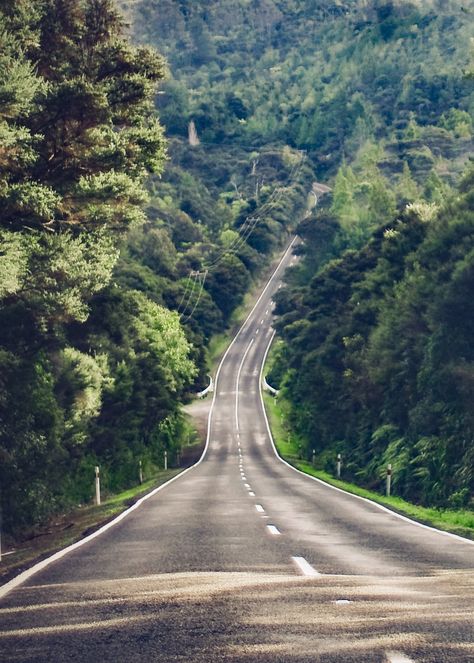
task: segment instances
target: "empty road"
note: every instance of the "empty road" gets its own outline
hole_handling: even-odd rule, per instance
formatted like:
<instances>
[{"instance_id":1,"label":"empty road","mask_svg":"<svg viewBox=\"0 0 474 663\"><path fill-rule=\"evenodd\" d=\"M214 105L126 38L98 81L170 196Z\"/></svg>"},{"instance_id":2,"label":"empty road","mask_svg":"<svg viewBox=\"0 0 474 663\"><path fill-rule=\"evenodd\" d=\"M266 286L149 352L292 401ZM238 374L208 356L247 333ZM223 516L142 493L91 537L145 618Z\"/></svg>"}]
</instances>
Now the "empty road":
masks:
<instances>
[{"instance_id":1,"label":"empty road","mask_svg":"<svg viewBox=\"0 0 474 663\"><path fill-rule=\"evenodd\" d=\"M277 458L270 437L260 395L261 366L272 336L272 296L279 286L284 269L294 260L291 246L225 356L216 377L206 452L199 463L162 489L110 529L32 575L0 598L0 662L112 661L301 663L316 662L409 662L474 661L474 544L425 528L296 472Z\"/></svg>"}]
</instances>

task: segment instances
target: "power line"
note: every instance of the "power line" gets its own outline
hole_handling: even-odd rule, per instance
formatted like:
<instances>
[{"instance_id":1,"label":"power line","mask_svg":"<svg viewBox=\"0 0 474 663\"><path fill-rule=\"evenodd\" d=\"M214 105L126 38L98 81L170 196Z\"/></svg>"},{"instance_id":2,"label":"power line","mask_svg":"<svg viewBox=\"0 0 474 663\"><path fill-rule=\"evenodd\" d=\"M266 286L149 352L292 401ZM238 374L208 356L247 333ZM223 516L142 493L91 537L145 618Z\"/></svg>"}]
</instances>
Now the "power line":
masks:
<instances>
[{"instance_id":1,"label":"power line","mask_svg":"<svg viewBox=\"0 0 474 663\"><path fill-rule=\"evenodd\" d=\"M270 209L274 208L276 204L282 197L285 190L298 175L301 170L305 157L304 151L300 151L301 156L299 162L293 165L288 178L288 184L284 187L276 187L268 199L261 208L257 210L257 216L247 216L244 222L239 229L239 237L234 239L229 246L224 248L210 264L206 265L207 269L211 269L216 266L227 254L234 253L245 243L253 232L258 222L261 218L261 215L267 213Z\"/></svg>"},{"instance_id":2,"label":"power line","mask_svg":"<svg viewBox=\"0 0 474 663\"><path fill-rule=\"evenodd\" d=\"M191 270L189 274L188 279L192 284L192 286L186 301L181 311L177 310L182 314L184 314L188 308L192 299L194 291L196 287L197 281L199 276L199 272Z\"/></svg>"},{"instance_id":3,"label":"power line","mask_svg":"<svg viewBox=\"0 0 474 663\"><path fill-rule=\"evenodd\" d=\"M229 246L224 248L212 262L205 266L204 272L191 270L188 276L186 287L177 310L181 316L183 323L187 322L194 314L201 300L207 277L210 271L216 268L226 255L234 253L248 240L260 220L262 215L273 209L283 196L293 181L298 177L305 159L305 151L300 151L300 159L298 163L293 164L285 186L276 187L272 192L267 200L258 211L257 216L249 215L239 229L239 236L233 240ZM191 308L194 293L198 284L199 288L195 303ZM191 309L189 313L185 316L187 309Z\"/></svg>"},{"instance_id":4,"label":"power line","mask_svg":"<svg viewBox=\"0 0 474 663\"><path fill-rule=\"evenodd\" d=\"M191 311L183 320L183 322L187 322L194 314L200 302L203 292L208 273L207 269L202 275L202 280L200 277L200 288L197 299L192 310ZM184 310L183 313L184 315Z\"/></svg>"},{"instance_id":5,"label":"power line","mask_svg":"<svg viewBox=\"0 0 474 663\"><path fill-rule=\"evenodd\" d=\"M253 220L253 223L249 225L249 227L245 228L245 221L241 228L243 230L239 238L235 240L235 244L227 249L228 252L236 252L248 239L253 232L257 224L261 217L258 216L254 218L252 217L248 220ZM265 214L276 206L276 205L283 196L285 190L288 186L284 187L277 187L272 193L270 197L263 206L259 210L259 215L263 213ZM298 164L293 166L288 181L290 184L297 176L302 166L304 155L303 155Z\"/></svg>"},{"instance_id":6,"label":"power line","mask_svg":"<svg viewBox=\"0 0 474 663\"><path fill-rule=\"evenodd\" d=\"M184 290L180 301L176 310L179 312L187 294L191 282L190 275L188 275L186 282L186 286Z\"/></svg>"}]
</instances>

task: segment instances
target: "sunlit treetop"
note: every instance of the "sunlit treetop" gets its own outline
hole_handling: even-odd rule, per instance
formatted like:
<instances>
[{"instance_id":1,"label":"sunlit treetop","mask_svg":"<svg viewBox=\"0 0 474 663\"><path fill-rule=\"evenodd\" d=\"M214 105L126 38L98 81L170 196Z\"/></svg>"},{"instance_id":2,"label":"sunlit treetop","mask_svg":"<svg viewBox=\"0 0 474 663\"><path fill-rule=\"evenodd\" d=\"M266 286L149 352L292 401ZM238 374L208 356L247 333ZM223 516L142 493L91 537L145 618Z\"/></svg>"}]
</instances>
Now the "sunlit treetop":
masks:
<instances>
[{"instance_id":1,"label":"sunlit treetop","mask_svg":"<svg viewBox=\"0 0 474 663\"><path fill-rule=\"evenodd\" d=\"M146 197L142 186L148 172L160 173L165 159L163 131L152 109L156 87L164 74L164 61L153 49L131 46L123 35L123 23L111 0L44 0L40 2L25 0L12 4L0 0L0 192L2 211L1 222L4 227L14 230L34 228L56 231L63 229L92 229L103 226L122 229L143 218L141 207Z\"/></svg>"}]
</instances>

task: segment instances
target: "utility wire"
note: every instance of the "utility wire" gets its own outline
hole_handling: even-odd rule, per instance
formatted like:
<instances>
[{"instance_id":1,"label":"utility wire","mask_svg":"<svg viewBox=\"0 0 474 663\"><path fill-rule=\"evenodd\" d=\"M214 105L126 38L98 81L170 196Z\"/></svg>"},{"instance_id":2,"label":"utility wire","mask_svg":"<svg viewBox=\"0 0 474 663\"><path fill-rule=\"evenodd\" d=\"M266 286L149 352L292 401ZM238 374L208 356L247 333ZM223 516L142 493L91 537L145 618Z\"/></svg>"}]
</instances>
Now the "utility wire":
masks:
<instances>
[{"instance_id":1,"label":"utility wire","mask_svg":"<svg viewBox=\"0 0 474 663\"><path fill-rule=\"evenodd\" d=\"M188 297L182 309L181 314L185 315L184 314L190 305L199 277L200 273L195 271L191 271L188 278L192 284Z\"/></svg>"},{"instance_id":2,"label":"utility wire","mask_svg":"<svg viewBox=\"0 0 474 663\"><path fill-rule=\"evenodd\" d=\"M191 283L191 279L189 274L186 281L186 286L184 290L180 301L176 310L179 313L185 299Z\"/></svg>"},{"instance_id":3,"label":"utility wire","mask_svg":"<svg viewBox=\"0 0 474 663\"><path fill-rule=\"evenodd\" d=\"M207 269L203 274L201 279L200 280L200 288L197 299L192 310L191 311L183 320L183 322L187 322L194 314L200 302L203 292L208 273Z\"/></svg>"},{"instance_id":4,"label":"utility wire","mask_svg":"<svg viewBox=\"0 0 474 663\"><path fill-rule=\"evenodd\" d=\"M224 248L213 260L212 262L206 265L207 270L215 267L227 254L234 253L244 244L253 232L262 215L274 208L276 204L282 197L285 191L298 175L301 170L305 157L305 153L301 150L301 157L298 163L293 165L286 186L282 187L276 187L268 199L260 209L257 209L257 216L249 215L239 229L239 237L234 239L229 246Z\"/></svg>"},{"instance_id":5,"label":"utility wire","mask_svg":"<svg viewBox=\"0 0 474 663\"><path fill-rule=\"evenodd\" d=\"M304 150L300 150L300 159L298 163L293 165L287 180L286 186L276 187L267 200L257 212L257 216L249 215L239 229L239 237L232 241L229 247L225 247L211 263L207 265L204 272L191 270L189 274L184 292L177 310L182 317L182 322L185 323L193 316L201 300L207 277L210 271L216 268L226 255L236 252L250 237L261 218L261 213L265 214L269 211L274 208L291 184L298 176L301 170L306 155ZM199 288L196 300L189 314L185 315L187 309L190 308L195 290L199 282Z\"/></svg>"},{"instance_id":6,"label":"utility wire","mask_svg":"<svg viewBox=\"0 0 474 663\"><path fill-rule=\"evenodd\" d=\"M246 221L241 227L240 237L235 240L233 245L227 248L225 252L234 253L245 243L253 232L260 218L260 214L264 213L265 214L275 207L276 205L283 196L290 183L298 176L301 169L304 156L303 156L299 163L293 167L289 177L287 186L283 187L277 187L272 193L270 197L262 207L258 210L259 216L249 218L249 220L253 222L247 227L245 227Z\"/></svg>"}]
</instances>

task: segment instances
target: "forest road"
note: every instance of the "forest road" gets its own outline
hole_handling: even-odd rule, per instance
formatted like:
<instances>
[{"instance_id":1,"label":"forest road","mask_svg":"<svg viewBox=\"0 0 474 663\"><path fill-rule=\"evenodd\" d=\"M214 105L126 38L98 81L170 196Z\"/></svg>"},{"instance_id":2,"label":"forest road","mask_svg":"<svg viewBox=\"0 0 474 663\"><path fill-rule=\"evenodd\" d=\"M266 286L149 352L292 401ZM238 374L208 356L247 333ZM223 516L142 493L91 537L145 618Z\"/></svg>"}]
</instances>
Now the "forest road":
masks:
<instances>
[{"instance_id":1,"label":"forest road","mask_svg":"<svg viewBox=\"0 0 474 663\"><path fill-rule=\"evenodd\" d=\"M0 599L0 661L41 663L72 662L164 662L228 663L403 662L474 661L474 545L404 520L375 506L297 473L276 457L267 428L259 387L262 361L272 336L272 297L279 286L284 269L295 260L291 245L221 364L214 397L207 452L199 464L151 498L109 530L31 576Z\"/></svg>"}]
</instances>

